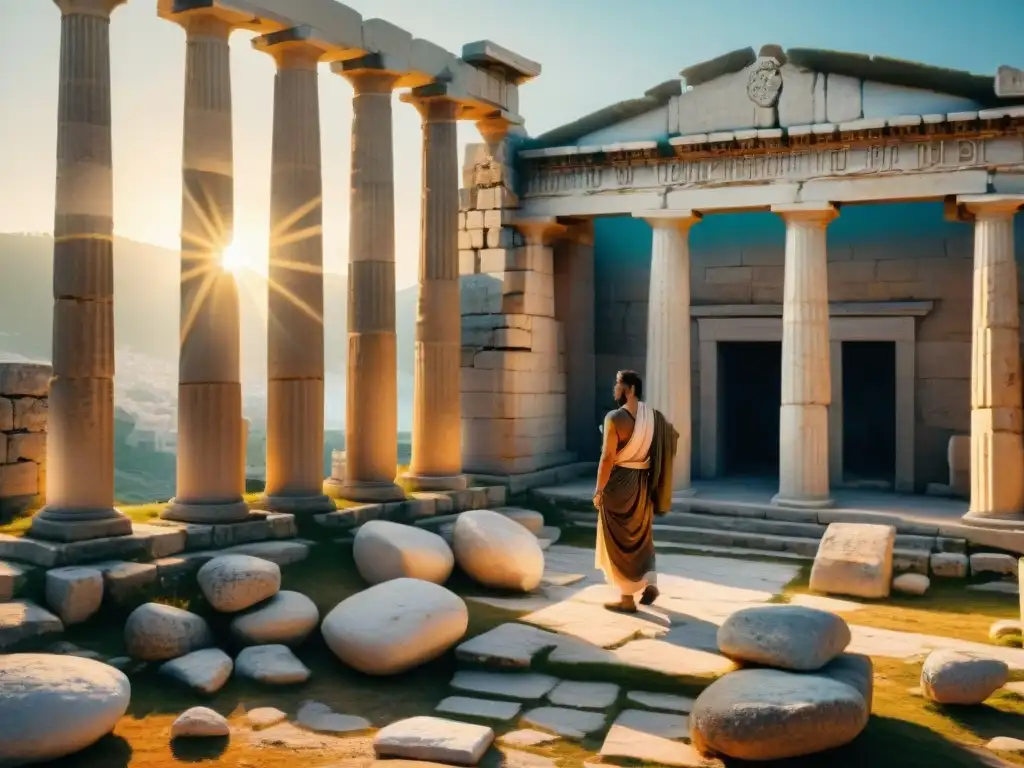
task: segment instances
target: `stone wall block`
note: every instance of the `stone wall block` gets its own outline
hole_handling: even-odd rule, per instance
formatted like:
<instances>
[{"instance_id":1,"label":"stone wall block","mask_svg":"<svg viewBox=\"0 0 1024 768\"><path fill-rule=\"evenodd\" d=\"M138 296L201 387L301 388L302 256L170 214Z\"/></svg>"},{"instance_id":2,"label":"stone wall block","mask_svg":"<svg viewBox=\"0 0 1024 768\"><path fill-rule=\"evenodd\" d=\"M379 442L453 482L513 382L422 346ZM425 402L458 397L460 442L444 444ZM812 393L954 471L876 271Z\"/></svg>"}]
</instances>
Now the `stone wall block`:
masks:
<instances>
[{"instance_id":1,"label":"stone wall block","mask_svg":"<svg viewBox=\"0 0 1024 768\"><path fill-rule=\"evenodd\" d=\"M23 397L12 400L13 410L13 430L31 432L43 432L47 430L49 406L48 399Z\"/></svg>"},{"instance_id":2,"label":"stone wall block","mask_svg":"<svg viewBox=\"0 0 1024 768\"><path fill-rule=\"evenodd\" d=\"M47 397L52 370L50 365L38 363L0 363L0 395L13 396ZM2 415L0 418L0 430L7 429L3 425Z\"/></svg>"},{"instance_id":3,"label":"stone wall block","mask_svg":"<svg viewBox=\"0 0 1024 768\"><path fill-rule=\"evenodd\" d=\"M46 444L47 436L45 432L26 433L12 433L3 436L0 446L6 445L5 453L0 455L0 462L6 454L6 462L12 464L23 461L33 462L37 464L44 464L46 459Z\"/></svg>"}]
</instances>

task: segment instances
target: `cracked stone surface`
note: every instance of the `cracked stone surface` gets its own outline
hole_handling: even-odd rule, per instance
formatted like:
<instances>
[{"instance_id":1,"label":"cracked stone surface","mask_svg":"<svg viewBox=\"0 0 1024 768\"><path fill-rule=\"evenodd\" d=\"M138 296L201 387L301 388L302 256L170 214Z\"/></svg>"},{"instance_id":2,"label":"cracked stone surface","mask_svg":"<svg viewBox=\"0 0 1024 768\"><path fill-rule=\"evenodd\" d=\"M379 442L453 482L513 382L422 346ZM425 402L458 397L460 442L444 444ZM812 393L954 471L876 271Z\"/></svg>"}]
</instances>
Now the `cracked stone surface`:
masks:
<instances>
[{"instance_id":1,"label":"cracked stone surface","mask_svg":"<svg viewBox=\"0 0 1024 768\"><path fill-rule=\"evenodd\" d=\"M541 699L560 682L557 678L547 675L535 673L500 673L471 670L460 670L454 675L450 684L453 689L472 693L494 695L506 698L528 701Z\"/></svg>"}]
</instances>

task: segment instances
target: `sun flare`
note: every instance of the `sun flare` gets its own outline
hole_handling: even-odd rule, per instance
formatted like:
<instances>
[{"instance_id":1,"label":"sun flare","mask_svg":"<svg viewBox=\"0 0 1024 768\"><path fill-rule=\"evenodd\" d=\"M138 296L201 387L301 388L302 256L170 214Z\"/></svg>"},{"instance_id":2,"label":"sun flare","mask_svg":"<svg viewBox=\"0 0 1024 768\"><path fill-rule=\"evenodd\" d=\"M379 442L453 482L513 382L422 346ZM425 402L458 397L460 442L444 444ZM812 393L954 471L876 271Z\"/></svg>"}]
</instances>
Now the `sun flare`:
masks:
<instances>
[{"instance_id":1,"label":"sun flare","mask_svg":"<svg viewBox=\"0 0 1024 768\"><path fill-rule=\"evenodd\" d=\"M237 243L232 243L223 249L221 259L221 263L224 269L229 272L236 273L240 271L246 264L246 256L241 245Z\"/></svg>"}]
</instances>

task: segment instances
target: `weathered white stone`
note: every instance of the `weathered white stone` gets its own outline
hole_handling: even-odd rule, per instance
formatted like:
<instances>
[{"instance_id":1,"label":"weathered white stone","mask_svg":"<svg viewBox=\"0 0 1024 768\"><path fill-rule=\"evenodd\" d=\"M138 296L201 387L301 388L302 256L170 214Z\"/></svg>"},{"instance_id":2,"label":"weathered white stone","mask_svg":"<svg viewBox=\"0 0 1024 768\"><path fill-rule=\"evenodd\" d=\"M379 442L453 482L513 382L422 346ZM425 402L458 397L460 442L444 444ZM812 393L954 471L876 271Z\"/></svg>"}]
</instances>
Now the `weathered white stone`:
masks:
<instances>
[{"instance_id":1,"label":"weathered white stone","mask_svg":"<svg viewBox=\"0 0 1024 768\"><path fill-rule=\"evenodd\" d=\"M231 623L231 631L238 640L246 645L281 644L291 646L302 644L315 628L319 620L319 612L314 602L302 593L290 591L281 591L268 600L251 611L235 617Z\"/></svg>"},{"instance_id":2,"label":"weathered white stone","mask_svg":"<svg viewBox=\"0 0 1024 768\"><path fill-rule=\"evenodd\" d=\"M539 536L545 525L543 514L535 510L528 509L517 507L502 507L496 511L520 524L532 533Z\"/></svg>"},{"instance_id":3,"label":"weathered white stone","mask_svg":"<svg viewBox=\"0 0 1024 768\"><path fill-rule=\"evenodd\" d=\"M367 674L390 675L403 672L440 656L464 635L468 625L468 610L461 598L439 585L416 579L401 578L382 583L349 597L333 609L322 622L321 630L327 644L341 661Z\"/></svg>"},{"instance_id":4,"label":"weathered white stone","mask_svg":"<svg viewBox=\"0 0 1024 768\"><path fill-rule=\"evenodd\" d=\"M826 86L826 112L827 122L838 123L859 119L863 115L862 100L862 85L859 79L837 74L828 74Z\"/></svg>"},{"instance_id":5,"label":"weathered white stone","mask_svg":"<svg viewBox=\"0 0 1024 768\"><path fill-rule=\"evenodd\" d=\"M214 710L204 707L193 707L180 714L171 725L171 738L212 737L225 737L229 735L230 729L227 720Z\"/></svg>"},{"instance_id":6,"label":"weathered white stone","mask_svg":"<svg viewBox=\"0 0 1024 768\"><path fill-rule=\"evenodd\" d=\"M273 596L279 591L281 582L280 567L275 563L254 556L235 554L215 557L200 568L196 578L204 595L214 609L223 612L236 612L241 611Z\"/></svg>"},{"instance_id":7,"label":"weathered white stone","mask_svg":"<svg viewBox=\"0 0 1024 768\"><path fill-rule=\"evenodd\" d=\"M441 536L419 527L381 520L373 520L361 525L354 539L353 556L359 573L372 585L399 578L412 578L442 584L448 579L454 566L454 557L451 549Z\"/></svg>"},{"instance_id":8,"label":"weathered white stone","mask_svg":"<svg viewBox=\"0 0 1024 768\"><path fill-rule=\"evenodd\" d=\"M110 732L127 710L130 702L131 686L126 676L109 665L76 657L45 654L12 654L0 656L0 765L11 766L47 761L75 753L91 745Z\"/></svg>"},{"instance_id":9,"label":"weathered white stone","mask_svg":"<svg viewBox=\"0 0 1024 768\"><path fill-rule=\"evenodd\" d=\"M435 711L444 714L470 717L478 719L498 721L502 722L510 720L520 713L521 704L517 702L497 701L461 696L453 696L443 699L438 705Z\"/></svg>"},{"instance_id":10,"label":"weathered white stone","mask_svg":"<svg viewBox=\"0 0 1024 768\"><path fill-rule=\"evenodd\" d=\"M438 761L460 765L476 765L493 742L494 734L492 728L428 716L419 716L395 722L381 729L376 735L373 742L374 749L378 757L406 758L412 760Z\"/></svg>"},{"instance_id":11,"label":"weathered white stone","mask_svg":"<svg viewBox=\"0 0 1024 768\"><path fill-rule=\"evenodd\" d=\"M1020 636L1024 633L1021 620L1017 619L1006 619L994 622L990 628L989 633L989 638L994 641L998 640L1005 637Z\"/></svg>"},{"instance_id":12,"label":"weathered white stone","mask_svg":"<svg viewBox=\"0 0 1024 768\"><path fill-rule=\"evenodd\" d=\"M868 598L883 598L889 595L892 578L892 557L895 540L895 527L854 523L832 523L828 527L819 547L811 572L810 587L813 591L835 594L842 594Z\"/></svg>"},{"instance_id":13,"label":"weathered white stone","mask_svg":"<svg viewBox=\"0 0 1024 768\"><path fill-rule=\"evenodd\" d=\"M104 584L103 574L98 569L79 567L50 569L46 574L45 588L46 602L57 614L66 626L83 622L99 610L103 598Z\"/></svg>"},{"instance_id":14,"label":"weathered white stone","mask_svg":"<svg viewBox=\"0 0 1024 768\"><path fill-rule=\"evenodd\" d=\"M271 707L259 707L247 712L246 719L253 728L258 730L270 727L282 722L287 719L287 714L281 710Z\"/></svg>"},{"instance_id":15,"label":"weathered white stone","mask_svg":"<svg viewBox=\"0 0 1024 768\"><path fill-rule=\"evenodd\" d=\"M604 727L606 717L604 713L593 712L549 706L532 709L522 716L522 722L528 725L550 731L566 738L580 740Z\"/></svg>"},{"instance_id":16,"label":"weathered white stone","mask_svg":"<svg viewBox=\"0 0 1024 768\"><path fill-rule=\"evenodd\" d=\"M807 607L787 605L770 605L745 608L730 615L718 629L717 640L720 651L730 658L793 671L813 671L819 669L844 651L851 641L851 634L847 623L837 615Z\"/></svg>"},{"instance_id":17,"label":"weathered white stone","mask_svg":"<svg viewBox=\"0 0 1024 768\"><path fill-rule=\"evenodd\" d=\"M155 603L146 603L133 611L127 619L124 632L126 648L133 658L149 661L162 661L172 659L212 645L214 641L212 633L205 619L195 614L176 607Z\"/></svg>"},{"instance_id":18,"label":"weathered white stone","mask_svg":"<svg viewBox=\"0 0 1024 768\"><path fill-rule=\"evenodd\" d=\"M558 706L586 709L601 710L608 708L615 702L619 694L619 686L610 683L594 682L562 681L548 695L548 701Z\"/></svg>"},{"instance_id":19,"label":"weathered white stone","mask_svg":"<svg viewBox=\"0 0 1024 768\"><path fill-rule=\"evenodd\" d=\"M361 717L336 713L328 706L320 702L306 701L299 709L296 716L296 723L304 728L321 733L348 733L367 730L372 728L372 724L367 720Z\"/></svg>"},{"instance_id":20,"label":"weathered white stone","mask_svg":"<svg viewBox=\"0 0 1024 768\"><path fill-rule=\"evenodd\" d=\"M1016 557L1007 554L993 553L974 553L969 557L971 575L989 573L1018 576L1018 561Z\"/></svg>"},{"instance_id":21,"label":"weathered white stone","mask_svg":"<svg viewBox=\"0 0 1024 768\"><path fill-rule=\"evenodd\" d=\"M698 751L747 760L773 760L812 754L843 745L854 739L867 724L869 714L866 703L860 693L849 685L821 675L794 673L767 669L739 670L716 680L698 696L690 716L690 741Z\"/></svg>"},{"instance_id":22,"label":"weathered white stone","mask_svg":"<svg viewBox=\"0 0 1024 768\"><path fill-rule=\"evenodd\" d=\"M984 658L961 652L949 650L938 650L931 653L924 662L921 675L921 687L925 697L940 704L980 704L1008 681L1009 669L1006 663L997 659Z\"/></svg>"},{"instance_id":23,"label":"weathered white stone","mask_svg":"<svg viewBox=\"0 0 1024 768\"><path fill-rule=\"evenodd\" d=\"M162 664L159 672L173 678L201 693L211 695L220 690L229 679L233 669L233 663L230 657L217 647L195 651Z\"/></svg>"},{"instance_id":24,"label":"weathered white stone","mask_svg":"<svg viewBox=\"0 0 1024 768\"><path fill-rule=\"evenodd\" d=\"M528 701L541 699L559 683L558 678L538 673L500 673L470 670L458 670L453 677L450 686L454 689L473 693L495 695L507 698Z\"/></svg>"},{"instance_id":25,"label":"weathered white stone","mask_svg":"<svg viewBox=\"0 0 1024 768\"><path fill-rule=\"evenodd\" d=\"M600 758L624 758L662 765L683 768L711 768L716 764L704 758L690 745L615 722L608 731L600 751Z\"/></svg>"},{"instance_id":26,"label":"weathered white stone","mask_svg":"<svg viewBox=\"0 0 1024 768\"><path fill-rule=\"evenodd\" d=\"M968 568L968 559L965 554L957 553L933 553L930 558L930 565L932 574L936 577L953 578L963 578L967 576Z\"/></svg>"},{"instance_id":27,"label":"weathered white stone","mask_svg":"<svg viewBox=\"0 0 1024 768\"><path fill-rule=\"evenodd\" d=\"M534 747L549 743L558 740L559 736L531 729L522 729L510 732L500 737L500 741L504 744L519 747Z\"/></svg>"},{"instance_id":28,"label":"weathered white stone","mask_svg":"<svg viewBox=\"0 0 1024 768\"><path fill-rule=\"evenodd\" d=\"M903 573L893 579L892 588L897 592L904 594L919 596L926 593L930 585L930 580L926 575L915 573Z\"/></svg>"},{"instance_id":29,"label":"weathered white stone","mask_svg":"<svg viewBox=\"0 0 1024 768\"><path fill-rule=\"evenodd\" d=\"M995 751L1001 751L1019 754L1024 754L1024 740L1011 737L995 737L986 743L985 747L990 750Z\"/></svg>"},{"instance_id":30,"label":"weathered white stone","mask_svg":"<svg viewBox=\"0 0 1024 768\"><path fill-rule=\"evenodd\" d=\"M626 695L629 702L649 709L662 711L688 713L692 710L694 699L689 697L663 693L639 691L629 691Z\"/></svg>"},{"instance_id":31,"label":"weathered white stone","mask_svg":"<svg viewBox=\"0 0 1024 768\"><path fill-rule=\"evenodd\" d=\"M869 656L857 653L843 653L820 670L817 674L824 677L828 677L851 686L861 694L870 713L873 703L873 687L874 677L873 662Z\"/></svg>"},{"instance_id":32,"label":"weathered white stone","mask_svg":"<svg viewBox=\"0 0 1024 768\"><path fill-rule=\"evenodd\" d=\"M494 628L463 643L456 648L456 657L460 660L507 668L528 668L536 655L559 645L560 640L557 634L524 624L506 623Z\"/></svg>"},{"instance_id":33,"label":"weathered white stone","mask_svg":"<svg viewBox=\"0 0 1024 768\"><path fill-rule=\"evenodd\" d=\"M544 572L544 554L537 542L537 538L521 525L502 515L489 510L471 510L461 514L455 522L453 548L456 561L464 572L476 581L490 587L528 592L537 587Z\"/></svg>"},{"instance_id":34,"label":"weathered white stone","mask_svg":"<svg viewBox=\"0 0 1024 768\"><path fill-rule=\"evenodd\" d=\"M44 635L63 631L63 625L59 618L29 600L16 600L8 602L0 603L0 650L12 647L22 641Z\"/></svg>"},{"instance_id":35,"label":"weathered white stone","mask_svg":"<svg viewBox=\"0 0 1024 768\"><path fill-rule=\"evenodd\" d=\"M287 646L276 644L271 645L251 646L243 649L238 655L235 661L235 671L236 675L269 684L284 685L302 683L309 679L311 672L291 651Z\"/></svg>"}]
</instances>

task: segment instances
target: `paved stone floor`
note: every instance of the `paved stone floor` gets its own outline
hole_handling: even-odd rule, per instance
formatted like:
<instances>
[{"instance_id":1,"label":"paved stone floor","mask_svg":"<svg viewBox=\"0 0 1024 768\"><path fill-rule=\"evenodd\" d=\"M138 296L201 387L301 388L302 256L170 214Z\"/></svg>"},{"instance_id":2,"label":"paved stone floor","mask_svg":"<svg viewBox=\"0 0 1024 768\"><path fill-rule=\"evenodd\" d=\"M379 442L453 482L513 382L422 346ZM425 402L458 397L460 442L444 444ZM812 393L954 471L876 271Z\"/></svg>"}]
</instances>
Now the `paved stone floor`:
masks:
<instances>
[{"instance_id":1,"label":"paved stone floor","mask_svg":"<svg viewBox=\"0 0 1024 768\"><path fill-rule=\"evenodd\" d=\"M630 616L605 610L602 604L615 598L615 592L605 585L601 573L594 568L593 550L557 545L547 550L547 582L534 594L521 598L470 597L478 602L529 612L519 621L567 637L559 640L550 660L567 663L597 663L650 669L668 674L714 675L728 670L730 663L717 654L716 635L718 626L734 611L748 606L769 603L798 572L797 565L727 558L670 554L658 556L658 582L662 595L656 604ZM857 602L823 597L798 595L793 602L846 614L854 637L848 651L898 659L911 659L941 648L972 651L1003 660L1014 669L1024 669L1024 650L935 636L857 626L856 619ZM569 575L582 577L562 587Z\"/></svg>"}]
</instances>

